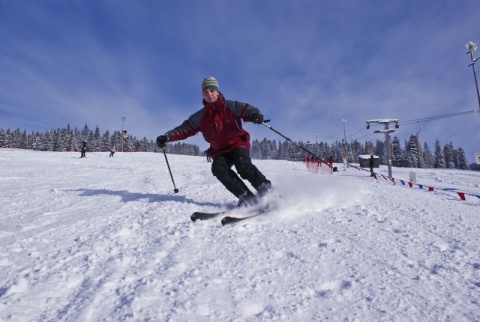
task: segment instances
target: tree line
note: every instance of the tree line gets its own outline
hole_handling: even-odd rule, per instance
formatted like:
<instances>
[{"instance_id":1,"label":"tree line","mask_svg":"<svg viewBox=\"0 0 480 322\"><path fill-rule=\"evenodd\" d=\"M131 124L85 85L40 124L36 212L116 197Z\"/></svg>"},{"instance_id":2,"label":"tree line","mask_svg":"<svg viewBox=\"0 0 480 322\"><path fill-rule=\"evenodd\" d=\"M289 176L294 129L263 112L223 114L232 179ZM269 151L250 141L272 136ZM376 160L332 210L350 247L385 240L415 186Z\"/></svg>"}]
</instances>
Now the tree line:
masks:
<instances>
[{"instance_id":1,"label":"tree line","mask_svg":"<svg viewBox=\"0 0 480 322\"><path fill-rule=\"evenodd\" d=\"M96 126L95 130L90 130L87 124L80 130L73 128L73 130L68 124L66 128L59 128L55 130L48 130L45 132L34 132L28 133L24 130L17 129L13 131L9 129L5 130L0 128L0 148L8 148L29 149L33 150L63 152L80 151L84 141L87 141L87 152L103 152L110 151L114 147L116 151L131 152L157 152L158 147L154 141L146 138L139 139L125 132L117 131L111 132L108 130L101 134L100 128ZM198 146L182 143L169 145L170 153L178 154L197 155L201 154Z\"/></svg>"},{"instance_id":2,"label":"tree line","mask_svg":"<svg viewBox=\"0 0 480 322\"><path fill-rule=\"evenodd\" d=\"M106 131L102 133L97 125L94 131L86 125L80 130L69 126L43 132L34 131L29 133L25 130L0 129L0 148L12 148L62 152L71 151L80 151L83 142L87 141L87 152L104 152L109 151L114 147L116 151L131 152L161 152L154 141L146 138L138 139L134 136L120 131ZM321 159L326 161L331 155L335 162L342 162L342 156L346 156L349 162L358 163L359 156L373 154L379 156L380 164L387 165L387 148L385 142L380 140L362 142L355 140L349 142L337 141L332 144L325 142L306 142L300 141L295 144L286 140L284 142L264 139L260 140L256 139L252 141L251 150L251 155L253 159L292 160L301 160L311 155L298 147L300 145ZM433 151L432 151L427 143L420 144L418 136L413 135L402 144L396 136L392 139L392 144L389 148L393 166L413 168L447 168L480 170L477 164L469 165L463 147L455 148L451 142L442 146L437 139ZM167 144L166 153L200 156L205 154L197 145L179 142Z\"/></svg>"},{"instance_id":3,"label":"tree line","mask_svg":"<svg viewBox=\"0 0 480 322\"><path fill-rule=\"evenodd\" d=\"M417 136L412 135L408 141L405 141L403 146L398 138L394 137L389 148L393 166L399 167L418 168L444 168L480 170L476 164L469 165L463 147L455 148L451 142L442 147L439 141L436 140L433 152L426 142L421 146ZM358 163L360 155L369 155L373 154L379 157L380 164L384 165L388 165L387 148L385 142L377 139L376 142L368 141L363 143L356 140L346 143L342 139L342 142L337 141L333 144L329 144L325 142L315 143L301 141L297 143L311 152L324 161L332 156L335 163L341 163L344 155L347 157L348 162ZM264 159L287 159L300 160L310 155L288 141L278 143L264 139L263 141L254 140L252 143L252 149L251 154L253 158Z\"/></svg>"}]
</instances>

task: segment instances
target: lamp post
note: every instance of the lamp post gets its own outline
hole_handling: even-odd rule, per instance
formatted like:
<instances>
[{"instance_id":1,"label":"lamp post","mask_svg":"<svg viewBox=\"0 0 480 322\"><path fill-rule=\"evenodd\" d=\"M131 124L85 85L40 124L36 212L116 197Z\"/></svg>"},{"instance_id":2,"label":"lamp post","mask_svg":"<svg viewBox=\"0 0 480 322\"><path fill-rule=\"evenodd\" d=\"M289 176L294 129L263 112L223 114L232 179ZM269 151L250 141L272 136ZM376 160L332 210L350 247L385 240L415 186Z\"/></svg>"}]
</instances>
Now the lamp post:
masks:
<instances>
[{"instance_id":1,"label":"lamp post","mask_svg":"<svg viewBox=\"0 0 480 322\"><path fill-rule=\"evenodd\" d=\"M467 66L472 66L473 70L475 83L476 87L477 96L479 107L480 109L480 94L477 79L475 65L477 61L478 61L480 57L473 58L473 53L477 50L478 44L472 42L468 42L465 46L467 49L467 54L470 55L471 61L469 65Z\"/></svg>"},{"instance_id":2,"label":"lamp post","mask_svg":"<svg viewBox=\"0 0 480 322\"><path fill-rule=\"evenodd\" d=\"M123 142L124 138L123 140L124 127L124 123L126 118L125 117L121 117L122 123L121 139L121 150L123 153Z\"/></svg>"},{"instance_id":3,"label":"lamp post","mask_svg":"<svg viewBox=\"0 0 480 322\"><path fill-rule=\"evenodd\" d=\"M346 125L347 119L342 119L342 121L344 125L344 145L345 153L347 156L348 150L346 135Z\"/></svg>"}]
</instances>

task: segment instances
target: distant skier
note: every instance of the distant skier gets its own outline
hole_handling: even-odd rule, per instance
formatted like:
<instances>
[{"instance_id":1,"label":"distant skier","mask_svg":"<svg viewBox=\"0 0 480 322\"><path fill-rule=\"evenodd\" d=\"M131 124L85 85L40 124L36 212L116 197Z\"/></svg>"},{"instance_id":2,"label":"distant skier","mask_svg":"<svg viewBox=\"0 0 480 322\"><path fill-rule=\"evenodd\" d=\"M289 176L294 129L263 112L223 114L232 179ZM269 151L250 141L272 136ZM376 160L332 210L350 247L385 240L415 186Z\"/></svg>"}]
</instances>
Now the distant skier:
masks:
<instances>
[{"instance_id":1,"label":"distant skier","mask_svg":"<svg viewBox=\"0 0 480 322\"><path fill-rule=\"evenodd\" d=\"M372 154L369 161L369 165L371 174L370 176L375 177L373 169L374 167L374 155Z\"/></svg>"},{"instance_id":2,"label":"distant skier","mask_svg":"<svg viewBox=\"0 0 480 322\"><path fill-rule=\"evenodd\" d=\"M204 151L204 155L206 156L207 162L212 162L212 158L209 156L208 151Z\"/></svg>"},{"instance_id":3,"label":"distant skier","mask_svg":"<svg viewBox=\"0 0 480 322\"><path fill-rule=\"evenodd\" d=\"M346 155L343 155L342 158L343 163L344 171L346 171L348 166L347 157Z\"/></svg>"},{"instance_id":4,"label":"distant skier","mask_svg":"<svg viewBox=\"0 0 480 322\"><path fill-rule=\"evenodd\" d=\"M166 143L185 139L198 133L202 133L206 141L210 143L210 147L206 152L213 160L211 169L214 176L233 194L239 199L238 207L246 207L256 203L257 199L241 178L248 180L257 191L259 196L265 195L271 187L271 183L252 163L249 155L250 143L250 134L242 128L242 121L262 124L264 119L259 109L248 104L236 101L226 100L220 91L217 80L212 77L204 78L201 87L203 98L203 108L193 114L179 126L157 137L157 145L161 148L165 147ZM234 164L239 175L231 169Z\"/></svg>"},{"instance_id":5,"label":"distant skier","mask_svg":"<svg viewBox=\"0 0 480 322\"><path fill-rule=\"evenodd\" d=\"M87 141L85 139L82 144L81 153L81 157L79 158L86 158L87 145Z\"/></svg>"},{"instance_id":6,"label":"distant skier","mask_svg":"<svg viewBox=\"0 0 480 322\"><path fill-rule=\"evenodd\" d=\"M328 163L331 169L332 168L333 170L333 155L330 155L329 160L328 158Z\"/></svg>"},{"instance_id":7,"label":"distant skier","mask_svg":"<svg viewBox=\"0 0 480 322\"><path fill-rule=\"evenodd\" d=\"M115 153L115 146L113 146L110 151L110 157L113 157Z\"/></svg>"}]
</instances>

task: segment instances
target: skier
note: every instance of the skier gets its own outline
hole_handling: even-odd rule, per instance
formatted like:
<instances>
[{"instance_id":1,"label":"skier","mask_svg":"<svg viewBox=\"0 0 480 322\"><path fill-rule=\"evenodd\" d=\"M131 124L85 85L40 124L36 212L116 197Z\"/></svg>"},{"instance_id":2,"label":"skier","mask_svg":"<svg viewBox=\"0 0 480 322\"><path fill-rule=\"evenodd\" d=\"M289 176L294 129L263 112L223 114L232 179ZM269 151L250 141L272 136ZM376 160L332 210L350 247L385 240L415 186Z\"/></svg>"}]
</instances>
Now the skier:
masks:
<instances>
[{"instance_id":1,"label":"skier","mask_svg":"<svg viewBox=\"0 0 480 322\"><path fill-rule=\"evenodd\" d=\"M81 153L81 157L79 158L86 158L87 145L87 141L85 139L82 144Z\"/></svg>"},{"instance_id":2,"label":"skier","mask_svg":"<svg viewBox=\"0 0 480 322\"><path fill-rule=\"evenodd\" d=\"M207 162L212 162L212 160L208 153L206 152L208 151L204 151L203 154L206 156Z\"/></svg>"},{"instance_id":3,"label":"skier","mask_svg":"<svg viewBox=\"0 0 480 322\"><path fill-rule=\"evenodd\" d=\"M113 146L110 151L111 153L110 152L110 157L113 157L115 153L116 149L115 151L115 146Z\"/></svg>"},{"instance_id":4,"label":"skier","mask_svg":"<svg viewBox=\"0 0 480 322\"><path fill-rule=\"evenodd\" d=\"M375 177L373 169L374 167L374 155L372 154L369 161L369 165L371 174L370 176Z\"/></svg>"},{"instance_id":5,"label":"skier","mask_svg":"<svg viewBox=\"0 0 480 322\"><path fill-rule=\"evenodd\" d=\"M348 167L347 156L345 155L343 155L342 158L343 163L344 171L346 171Z\"/></svg>"},{"instance_id":6,"label":"skier","mask_svg":"<svg viewBox=\"0 0 480 322\"><path fill-rule=\"evenodd\" d=\"M333 170L333 155L330 155L329 160L328 158L328 163L331 169L332 168Z\"/></svg>"},{"instance_id":7,"label":"skier","mask_svg":"<svg viewBox=\"0 0 480 322\"><path fill-rule=\"evenodd\" d=\"M226 100L220 91L218 81L211 76L203 80L201 87L203 98L203 108L193 114L179 126L157 137L157 145L161 148L165 147L166 143L185 139L200 132L203 134L205 140L210 143L210 147L207 151L207 155L213 159L211 170L213 175L233 194L238 198L238 207L246 207L255 204L258 200L242 179L248 180L257 191L260 197L265 195L271 187L271 182L252 163L249 155L250 143L250 134L242 128L242 121L262 124L264 119L259 109L246 103L230 100ZM231 169L234 164L238 174Z\"/></svg>"}]
</instances>

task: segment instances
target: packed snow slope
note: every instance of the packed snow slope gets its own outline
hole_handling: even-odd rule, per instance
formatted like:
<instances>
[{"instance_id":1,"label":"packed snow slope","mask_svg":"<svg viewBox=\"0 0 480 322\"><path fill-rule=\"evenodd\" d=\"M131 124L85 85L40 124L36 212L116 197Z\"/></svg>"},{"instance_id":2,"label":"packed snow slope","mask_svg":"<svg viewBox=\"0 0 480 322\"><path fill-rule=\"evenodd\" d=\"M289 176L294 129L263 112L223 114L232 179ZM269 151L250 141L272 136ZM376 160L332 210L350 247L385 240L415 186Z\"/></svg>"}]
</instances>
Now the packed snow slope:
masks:
<instances>
[{"instance_id":1,"label":"packed snow slope","mask_svg":"<svg viewBox=\"0 0 480 322\"><path fill-rule=\"evenodd\" d=\"M237 200L211 175L210 166L203 157L167 155L179 194L174 189L163 154L145 153L118 153L111 159L108 153L87 153L87 159L79 159L80 153L61 153L0 149L0 321L21 321L479 321L480 315L480 199L469 195L463 202L455 193L439 189L430 192L370 177L368 172L349 168L330 175L311 173L302 162L253 160L273 183L276 194L281 195L277 209L266 215L223 227L218 219L193 223L189 217L193 211L214 211L233 207ZM480 173L471 171L425 169L416 171L418 182L438 188L451 188L479 195ZM408 180L410 169L393 168L393 177ZM388 169L381 167L378 172L386 175Z\"/></svg>"}]
</instances>

